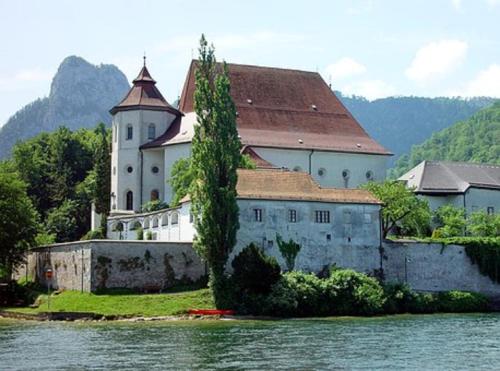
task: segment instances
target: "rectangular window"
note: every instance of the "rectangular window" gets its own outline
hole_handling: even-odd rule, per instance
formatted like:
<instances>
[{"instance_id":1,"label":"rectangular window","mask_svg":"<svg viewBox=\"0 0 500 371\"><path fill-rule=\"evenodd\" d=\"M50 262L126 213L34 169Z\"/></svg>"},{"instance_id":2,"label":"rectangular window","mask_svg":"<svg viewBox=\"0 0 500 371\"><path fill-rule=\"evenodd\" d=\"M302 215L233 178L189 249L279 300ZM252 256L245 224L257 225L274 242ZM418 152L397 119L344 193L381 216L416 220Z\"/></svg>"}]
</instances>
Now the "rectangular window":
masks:
<instances>
[{"instance_id":1,"label":"rectangular window","mask_svg":"<svg viewBox=\"0 0 500 371\"><path fill-rule=\"evenodd\" d=\"M316 210L315 213L315 222L318 223L330 223L330 213L329 211L321 210Z\"/></svg>"},{"instance_id":2,"label":"rectangular window","mask_svg":"<svg viewBox=\"0 0 500 371\"><path fill-rule=\"evenodd\" d=\"M289 222L292 223L296 223L297 221L297 211L294 209L290 209L289 212Z\"/></svg>"},{"instance_id":3,"label":"rectangular window","mask_svg":"<svg viewBox=\"0 0 500 371\"><path fill-rule=\"evenodd\" d=\"M129 124L127 127L126 136L126 140L132 140L133 136L133 129L132 125Z\"/></svg>"},{"instance_id":4,"label":"rectangular window","mask_svg":"<svg viewBox=\"0 0 500 371\"><path fill-rule=\"evenodd\" d=\"M254 209L254 220L257 222L262 222L262 209Z\"/></svg>"},{"instance_id":5,"label":"rectangular window","mask_svg":"<svg viewBox=\"0 0 500 371\"><path fill-rule=\"evenodd\" d=\"M487 208L487 214L489 215L493 215L494 213L494 207L490 206L488 207Z\"/></svg>"}]
</instances>

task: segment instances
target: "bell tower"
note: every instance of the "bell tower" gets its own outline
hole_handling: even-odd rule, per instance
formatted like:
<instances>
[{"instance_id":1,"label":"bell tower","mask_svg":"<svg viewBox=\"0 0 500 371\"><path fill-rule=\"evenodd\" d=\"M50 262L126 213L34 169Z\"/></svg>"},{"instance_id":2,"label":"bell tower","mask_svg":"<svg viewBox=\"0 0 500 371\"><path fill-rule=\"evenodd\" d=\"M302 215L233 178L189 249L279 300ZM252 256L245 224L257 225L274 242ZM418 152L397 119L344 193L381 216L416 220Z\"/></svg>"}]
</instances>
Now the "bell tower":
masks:
<instances>
[{"instance_id":1,"label":"bell tower","mask_svg":"<svg viewBox=\"0 0 500 371\"><path fill-rule=\"evenodd\" d=\"M170 105L162 95L156 86L156 82L151 76L146 66L146 58L144 55L144 63L138 75L133 81L132 87L122 101L110 110L112 117L112 143L111 166L111 214L139 212L142 206L147 200L143 200L143 191L144 177L150 174L145 172L143 168L144 160L144 151L140 148L145 144L155 140L166 131L173 121L181 115L179 111Z\"/></svg>"}]
</instances>

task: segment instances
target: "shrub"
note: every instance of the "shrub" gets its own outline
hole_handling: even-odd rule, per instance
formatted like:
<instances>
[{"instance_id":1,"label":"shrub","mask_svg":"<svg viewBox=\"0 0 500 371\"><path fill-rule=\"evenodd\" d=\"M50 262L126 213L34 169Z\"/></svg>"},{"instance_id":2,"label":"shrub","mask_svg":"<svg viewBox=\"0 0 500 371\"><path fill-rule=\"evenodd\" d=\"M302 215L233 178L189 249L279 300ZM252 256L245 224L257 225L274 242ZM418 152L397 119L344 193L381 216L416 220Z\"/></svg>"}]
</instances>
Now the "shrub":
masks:
<instances>
[{"instance_id":1,"label":"shrub","mask_svg":"<svg viewBox=\"0 0 500 371\"><path fill-rule=\"evenodd\" d=\"M297 316L312 316L329 314L330 305L325 288L325 282L310 272L309 274L301 272L291 272L284 274L282 279L285 283L284 286L288 288L293 294L294 299L297 303L297 306L295 314Z\"/></svg>"},{"instance_id":2,"label":"shrub","mask_svg":"<svg viewBox=\"0 0 500 371\"><path fill-rule=\"evenodd\" d=\"M280 279L280 268L275 258L266 256L255 244L251 243L238 254L232 261L233 273L228 286L232 286L232 291L227 288L227 297L232 295L234 304L238 311L242 313L263 314L263 308L267 294L271 291L271 287Z\"/></svg>"},{"instance_id":3,"label":"shrub","mask_svg":"<svg viewBox=\"0 0 500 371\"><path fill-rule=\"evenodd\" d=\"M136 239L139 240L144 240L144 231L142 227L139 227L136 232Z\"/></svg>"},{"instance_id":4,"label":"shrub","mask_svg":"<svg viewBox=\"0 0 500 371\"><path fill-rule=\"evenodd\" d=\"M483 211L473 212L470 216L469 215L467 229L469 233L473 236L482 237L494 237L500 235L500 214L494 215L490 215Z\"/></svg>"},{"instance_id":5,"label":"shrub","mask_svg":"<svg viewBox=\"0 0 500 371\"><path fill-rule=\"evenodd\" d=\"M353 314L362 315L372 315L382 312L385 301L384 292L380 284L375 279L349 269L337 270L333 271L331 277L327 280L330 287L335 290L335 299L334 314L347 315Z\"/></svg>"},{"instance_id":6,"label":"shrub","mask_svg":"<svg viewBox=\"0 0 500 371\"><path fill-rule=\"evenodd\" d=\"M465 208L456 208L450 205L446 205L438 208L435 212L434 218L434 222L438 227L433 233L433 237L437 238L444 237L451 237L462 236L465 230L466 223L465 216Z\"/></svg>"},{"instance_id":7,"label":"shrub","mask_svg":"<svg viewBox=\"0 0 500 371\"><path fill-rule=\"evenodd\" d=\"M408 313L415 299L415 294L413 293L408 285L400 283L390 283L383 286L384 293L386 300L384 306L384 313L390 314L401 313Z\"/></svg>"},{"instance_id":8,"label":"shrub","mask_svg":"<svg viewBox=\"0 0 500 371\"><path fill-rule=\"evenodd\" d=\"M453 312L455 313L470 312L488 311L489 301L484 295L478 293L455 291L450 291L437 294L437 307L440 312Z\"/></svg>"},{"instance_id":9,"label":"shrub","mask_svg":"<svg viewBox=\"0 0 500 371\"><path fill-rule=\"evenodd\" d=\"M106 237L103 229L101 228L96 229L98 230L91 230L86 233L82 238L81 240L85 240L102 239L106 239Z\"/></svg>"},{"instance_id":10,"label":"shrub","mask_svg":"<svg viewBox=\"0 0 500 371\"><path fill-rule=\"evenodd\" d=\"M151 231L147 231L146 234L146 240L152 240L153 238L153 233Z\"/></svg>"},{"instance_id":11,"label":"shrub","mask_svg":"<svg viewBox=\"0 0 500 371\"><path fill-rule=\"evenodd\" d=\"M233 271L232 278L233 283L242 291L249 293L264 294L269 292L272 285L280 279L280 269L279 265L274 257L270 257L264 254L255 244L252 243L245 248L233 259L232 264Z\"/></svg>"},{"instance_id":12,"label":"shrub","mask_svg":"<svg viewBox=\"0 0 500 371\"><path fill-rule=\"evenodd\" d=\"M272 315L270 316L290 317L296 315L298 306L297 293L290 286L288 281L282 277L279 281L272 286L271 291L264 300L261 314Z\"/></svg>"},{"instance_id":13,"label":"shrub","mask_svg":"<svg viewBox=\"0 0 500 371\"><path fill-rule=\"evenodd\" d=\"M152 200L154 201L149 201L144 204L141 208L141 212L151 212L160 210L165 209L166 209L170 206L168 204L159 200Z\"/></svg>"}]
</instances>

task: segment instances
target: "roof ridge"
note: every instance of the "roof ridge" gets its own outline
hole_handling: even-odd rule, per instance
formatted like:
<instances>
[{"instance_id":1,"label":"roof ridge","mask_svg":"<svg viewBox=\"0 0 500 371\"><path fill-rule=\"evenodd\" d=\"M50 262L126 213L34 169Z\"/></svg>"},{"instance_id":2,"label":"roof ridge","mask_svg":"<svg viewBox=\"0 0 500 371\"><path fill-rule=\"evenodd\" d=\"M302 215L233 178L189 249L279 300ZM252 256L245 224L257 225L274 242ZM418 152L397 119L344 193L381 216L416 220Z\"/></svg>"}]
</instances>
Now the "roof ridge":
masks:
<instances>
[{"instance_id":1,"label":"roof ridge","mask_svg":"<svg viewBox=\"0 0 500 371\"><path fill-rule=\"evenodd\" d=\"M306 73L313 74L321 76L319 72L307 70L304 70L296 68L275 67L273 66L265 66L253 64L235 63L231 62L227 62L224 60L221 62L217 62L218 65L223 65L221 64L225 63L229 66L234 66L249 67L263 69L271 70L286 71L302 73ZM192 59L191 63L196 63L199 61L196 59Z\"/></svg>"}]
</instances>

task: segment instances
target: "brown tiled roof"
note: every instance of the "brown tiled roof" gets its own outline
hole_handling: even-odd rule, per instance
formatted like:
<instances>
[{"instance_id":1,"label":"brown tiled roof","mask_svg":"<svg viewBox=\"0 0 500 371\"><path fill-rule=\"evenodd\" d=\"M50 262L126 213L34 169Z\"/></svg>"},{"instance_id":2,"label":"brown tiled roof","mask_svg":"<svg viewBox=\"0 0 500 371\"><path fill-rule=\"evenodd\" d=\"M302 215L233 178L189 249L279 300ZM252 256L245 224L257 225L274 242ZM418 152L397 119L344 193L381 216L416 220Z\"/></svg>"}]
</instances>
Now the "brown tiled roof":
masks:
<instances>
[{"instance_id":1,"label":"brown tiled roof","mask_svg":"<svg viewBox=\"0 0 500 371\"><path fill-rule=\"evenodd\" d=\"M138 109L161 110L170 112L177 116L180 116L180 112L169 104L156 87L156 81L151 76L145 65L137 77L133 81L133 85L123 100L109 111L112 115L119 111Z\"/></svg>"},{"instance_id":2,"label":"brown tiled roof","mask_svg":"<svg viewBox=\"0 0 500 371\"><path fill-rule=\"evenodd\" d=\"M369 136L334 94L318 73L294 70L233 64L227 64L231 85L231 94L238 112L237 124L242 143L253 146L299 149L313 149L333 151L391 155L388 151ZM182 112L190 112L194 110L193 96L195 88L195 73L196 61L192 61L182 93L179 107Z\"/></svg>"},{"instance_id":3,"label":"brown tiled roof","mask_svg":"<svg viewBox=\"0 0 500 371\"><path fill-rule=\"evenodd\" d=\"M237 196L240 199L284 200L307 201L334 203L377 204L382 204L379 200L367 190L351 189L321 188L312 178L309 174L301 172L294 172L286 170L257 169L257 170L238 169ZM180 202L186 202L190 200L189 196L185 196Z\"/></svg>"},{"instance_id":4,"label":"brown tiled roof","mask_svg":"<svg viewBox=\"0 0 500 371\"><path fill-rule=\"evenodd\" d=\"M244 146L241 151L242 154L248 155L250 159L254 162L257 168L262 169L277 169L278 167L272 164L264 159L259 155L249 146Z\"/></svg>"},{"instance_id":5,"label":"brown tiled roof","mask_svg":"<svg viewBox=\"0 0 500 371\"><path fill-rule=\"evenodd\" d=\"M237 192L238 198L259 199L290 200L320 201L324 202L381 204L381 202L367 190L351 189L321 188L312 178L309 174L301 172L295 172L284 170L254 170L238 169L238 175Z\"/></svg>"}]
</instances>

